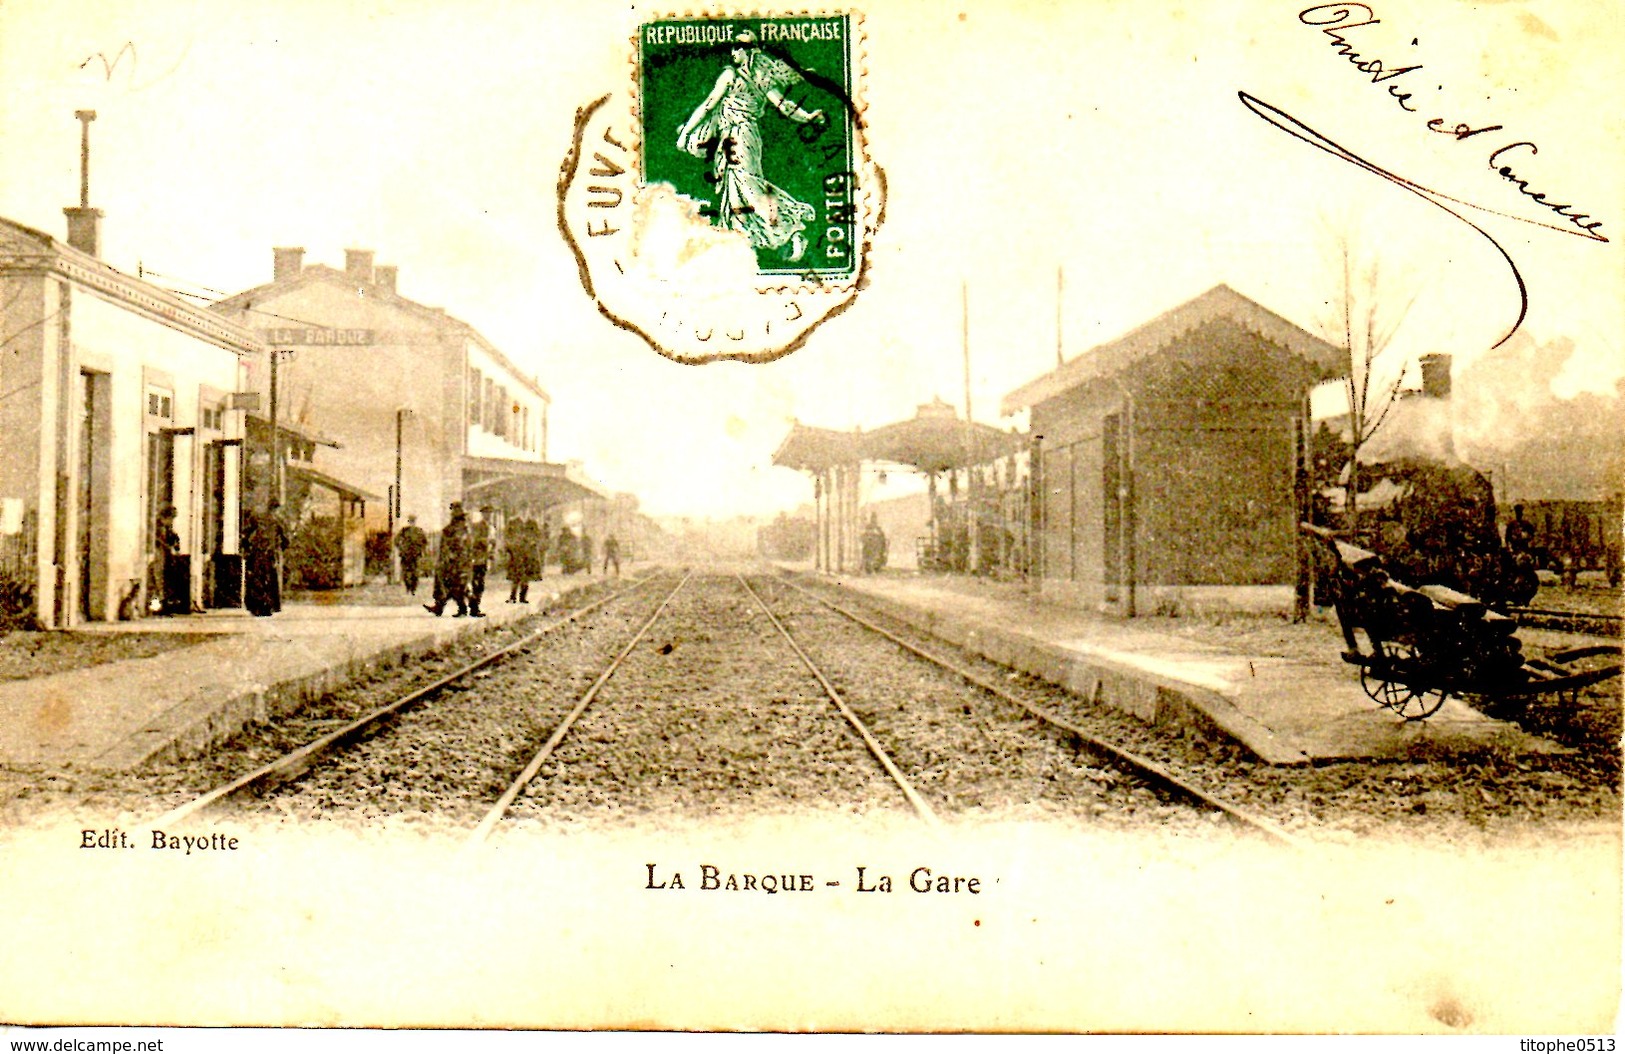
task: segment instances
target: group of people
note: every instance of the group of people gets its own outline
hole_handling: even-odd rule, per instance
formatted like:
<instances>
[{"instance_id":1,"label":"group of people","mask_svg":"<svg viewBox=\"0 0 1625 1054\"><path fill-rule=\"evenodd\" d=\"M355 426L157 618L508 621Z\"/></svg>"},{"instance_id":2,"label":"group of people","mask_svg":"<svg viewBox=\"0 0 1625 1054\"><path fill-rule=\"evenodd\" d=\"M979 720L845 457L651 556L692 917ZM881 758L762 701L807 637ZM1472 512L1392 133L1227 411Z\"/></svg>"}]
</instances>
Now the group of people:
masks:
<instances>
[{"instance_id":1,"label":"group of people","mask_svg":"<svg viewBox=\"0 0 1625 1054\"><path fill-rule=\"evenodd\" d=\"M471 522L460 502L453 502L434 563L434 600L424 608L439 617L450 602L456 606L454 617L484 617L481 609L486 577L498 547L491 523L494 511L490 505L480 508L480 518ZM528 603L529 584L540 579L550 558L567 574L593 570L594 546L584 529L579 540L566 524L551 538L548 526L523 517L507 526L503 547L510 586L509 603ZM400 558L403 583L408 593L415 596L424 561L429 551L429 538L411 515L406 526L398 532L394 542ZM612 534L602 545L603 573L620 575L620 545Z\"/></svg>"}]
</instances>

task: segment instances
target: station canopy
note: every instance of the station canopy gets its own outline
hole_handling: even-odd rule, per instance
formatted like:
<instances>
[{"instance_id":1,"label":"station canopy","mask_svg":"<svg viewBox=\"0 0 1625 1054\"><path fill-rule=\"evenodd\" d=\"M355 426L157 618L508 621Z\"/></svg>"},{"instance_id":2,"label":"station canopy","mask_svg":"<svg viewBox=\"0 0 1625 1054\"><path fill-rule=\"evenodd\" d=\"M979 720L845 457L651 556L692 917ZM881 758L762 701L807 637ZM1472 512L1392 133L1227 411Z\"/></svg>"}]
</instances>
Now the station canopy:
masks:
<instances>
[{"instance_id":1,"label":"station canopy","mask_svg":"<svg viewBox=\"0 0 1625 1054\"><path fill-rule=\"evenodd\" d=\"M546 508L575 501L608 497L600 486L588 479L575 465L465 456L462 460L464 503L472 507L488 505L499 508Z\"/></svg>"},{"instance_id":2,"label":"station canopy","mask_svg":"<svg viewBox=\"0 0 1625 1054\"><path fill-rule=\"evenodd\" d=\"M381 496L365 491L330 474L308 465L292 463L286 465L286 472L289 477L302 480L309 484L331 490L347 501L380 502L384 500Z\"/></svg>"},{"instance_id":3,"label":"station canopy","mask_svg":"<svg viewBox=\"0 0 1625 1054\"><path fill-rule=\"evenodd\" d=\"M870 432L840 432L796 423L773 457L773 464L805 471L821 471L835 465L871 460L907 465L932 473L989 462L1022 449L1024 436L958 418L951 406L939 399L920 406L915 417L883 426Z\"/></svg>"}]
</instances>

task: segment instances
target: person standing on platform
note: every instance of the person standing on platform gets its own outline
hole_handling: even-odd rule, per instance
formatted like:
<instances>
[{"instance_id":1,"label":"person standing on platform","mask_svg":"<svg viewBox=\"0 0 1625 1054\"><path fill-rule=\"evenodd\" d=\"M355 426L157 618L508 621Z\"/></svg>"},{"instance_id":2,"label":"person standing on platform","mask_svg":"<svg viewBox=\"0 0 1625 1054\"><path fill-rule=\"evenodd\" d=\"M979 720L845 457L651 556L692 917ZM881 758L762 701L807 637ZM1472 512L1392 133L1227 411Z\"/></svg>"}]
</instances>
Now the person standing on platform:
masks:
<instances>
[{"instance_id":1,"label":"person standing on platform","mask_svg":"<svg viewBox=\"0 0 1625 1054\"><path fill-rule=\"evenodd\" d=\"M153 567L149 577L153 609L164 615L184 613L186 607L178 603L173 588L175 575L171 573L180 549L181 540L174 526L178 514L174 505L166 502L160 507L154 532L155 555Z\"/></svg>"},{"instance_id":2,"label":"person standing on platform","mask_svg":"<svg viewBox=\"0 0 1625 1054\"><path fill-rule=\"evenodd\" d=\"M567 525L561 525L555 545L558 555L562 574L573 574L578 570L579 552L575 536Z\"/></svg>"},{"instance_id":3,"label":"person standing on platform","mask_svg":"<svg viewBox=\"0 0 1625 1054\"><path fill-rule=\"evenodd\" d=\"M615 534L610 534L603 544L603 573L607 575L612 564L614 568L614 574L617 578L621 575L620 558L620 547Z\"/></svg>"},{"instance_id":4,"label":"person standing on platform","mask_svg":"<svg viewBox=\"0 0 1625 1054\"><path fill-rule=\"evenodd\" d=\"M868 524L862 532L860 546L862 567L865 574L874 574L883 569L887 561L888 543L885 533L878 523L877 515L872 512Z\"/></svg>"},{"instance_id":5,"label":"person standing on platform","mask_svg":"<svg viewBox=\"0 0 1625 1054\"><path fill-rule=\"evenodd\" d=\"M536 532L534 521L520 518L508 531L506 541L507 571L510 582L510 594L507 603L528 603L528 585L535 578Z\"/></svg>"},{"instance_id":6,"label":"person standing on platform","mask_svg":"<svg viewBox=\"0 0 1625 1054\"><path fill-rule=\"evenodd\" d=\"M281 557L288 544L288 535L279 515L280 505L273 500L265 511L252 513L245 545L245 606L250 613L259 617L268 617L281 609Z\"/></svg>"},{"instance_id":7,"label":"person standing on platform","mask_svg":"<svg viewBox=\"0 0 1625 1054\"><path fill-rule=\"evenodd\" d=\"M420 576L419 564L428 547L428 540L426 534L416 523L417 519L416 515L409 515L407 525L398 532L395 543L399 556L403 583L409 595L415 595Z\"/></svg>"},{"instance_id":8,"label":"person standing on platform","mask_svg":"<svg viewBox=\"0 0 1625 1054\"><path fill-rule=\"evenodd\" d=\"M595 562L595 549L584 525L580 540L581 565L586 573L590 575Z\"/></svg>"},{"instance_id":9,"label":"person standing on platform","mask_svg":"<svg viewBox=\"0 0 1625 1054\"><path fill-rule=\"evenodd\" d=\"M447 600L454 601L458 609L453 617L463 617L468 613L467 602L468 581L470 572L469 529L461 502L452 502L450 508L450 518L441 533L434 588L434 603L423 606L437 617L443 613Z\"/></svg>"},{"instance_id":10,"label":"person standing on platform","mask_svg":"<svg viewBox=\"0 0 1625 1054\"><path fill-rule=\"evenodd\" d=\"M494 508L488 505L480 508L480 519L470 526L470 557L471 573L469 583L469 615L476 618L485 617L480 608L488 569L495 545L491 524Z\"/></svg>"}]
</instances>

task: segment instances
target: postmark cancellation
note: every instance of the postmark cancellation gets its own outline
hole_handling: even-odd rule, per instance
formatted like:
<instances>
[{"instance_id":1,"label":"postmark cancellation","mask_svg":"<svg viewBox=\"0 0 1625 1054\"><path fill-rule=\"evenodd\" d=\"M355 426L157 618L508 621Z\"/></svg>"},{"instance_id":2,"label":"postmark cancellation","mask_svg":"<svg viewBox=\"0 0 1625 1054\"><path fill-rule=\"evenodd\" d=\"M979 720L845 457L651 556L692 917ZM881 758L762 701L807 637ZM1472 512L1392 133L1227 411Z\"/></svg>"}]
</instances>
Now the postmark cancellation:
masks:
<instances>
[{"instance_id":1,"label":"postmark cancellation","mask_svg":"<svg viewBox=\"0 0 1625 1054\"><path fill-rule=\"evenodd\" d=\"M767 361L796 350L815 326L841 312L863 286L867 247L883 212L883 177L869 157L863 134L861 22L856 13L675 17L647 21L636 28L628 84L582 109L559 183L560 228L577 256L584 285L602 313L668 357L689 363L719 360Z\"/></svg>"}]
</instances>

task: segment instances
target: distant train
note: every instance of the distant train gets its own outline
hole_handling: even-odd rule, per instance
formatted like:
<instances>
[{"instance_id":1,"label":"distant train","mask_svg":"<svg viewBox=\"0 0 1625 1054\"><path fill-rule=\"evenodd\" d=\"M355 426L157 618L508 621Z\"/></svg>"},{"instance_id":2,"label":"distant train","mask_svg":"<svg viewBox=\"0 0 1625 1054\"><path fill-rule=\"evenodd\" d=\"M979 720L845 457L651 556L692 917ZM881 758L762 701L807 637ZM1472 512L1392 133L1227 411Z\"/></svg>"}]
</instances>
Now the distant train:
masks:
<instances>
[{"instance_id":1,"label":"distant train","mask_svg":"<svg viewBox=\"0 0 1625 1054\"><path fill-rule=\"evenodd\" d=\"M781 513L775 521L758 529L757 536L758 553L766 558L793 561L812 559L816 538L816 525L811 519L791 518Z\"/></svg>"},{"instance_id":2,"label":"distant train","mask_svg":"<svg viewBox=\"0 0 1625 1054\"><path fill-rule=\"evenodd\" d=\"M1557 572L1567 585L1573 586L1579 574L1588 571L1602 572L1612 588L1621 584L1621 546L1625 523L1622 519L1622 496L1617 494L1605 500L1545 500L1516 502L1510 510L1503 509L1501 526L1504 536L1512 543L1520 534L1527 535L1527 546L1539 569Z\"/></svg>"}]
</instances>

